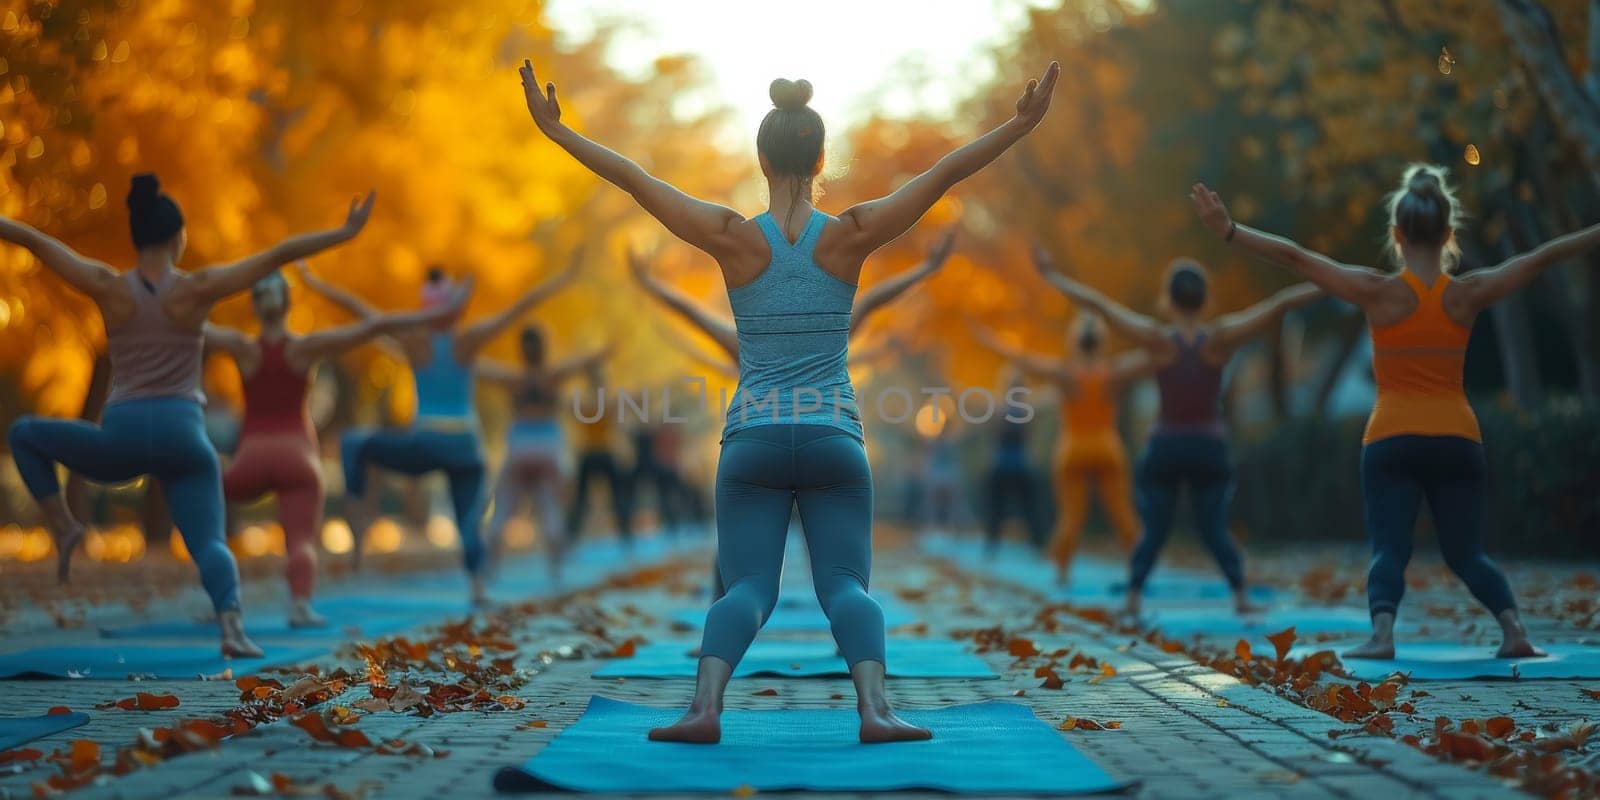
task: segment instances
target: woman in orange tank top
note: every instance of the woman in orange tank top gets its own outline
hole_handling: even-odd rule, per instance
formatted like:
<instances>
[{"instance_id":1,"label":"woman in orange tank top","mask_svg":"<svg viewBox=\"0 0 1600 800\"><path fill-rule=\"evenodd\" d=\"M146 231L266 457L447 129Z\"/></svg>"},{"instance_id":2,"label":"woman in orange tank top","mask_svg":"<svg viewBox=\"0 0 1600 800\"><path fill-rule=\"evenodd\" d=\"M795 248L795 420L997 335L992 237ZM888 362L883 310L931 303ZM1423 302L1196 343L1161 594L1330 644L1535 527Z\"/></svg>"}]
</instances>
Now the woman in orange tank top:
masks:
<instances>
[{"instance_id":1,"label":"woman in orange tank top","mask_svg":"<svg viewBox=\"0 0 1600 800\"><path fill-rule=\"evenodd\" d=\"M1364 438L1362 477L1368 532L1375 550L1367 585L1374 634L1368 642L1343 654L1346 658L1394 658L1394 619L1405 587L1404 571L1411 553L1414 522L1423 499L1428 501L1446 563L1500 622L1504 638L1496 656L1504 658L1545 655L1530 643L1504 574L1483 553L1481 510L1486 468L1478 425L1462 386L1462 370L1471 327L1479 312L1535 279L1545 268L1600 246L1600 224L1558 239L1492 267L1454 275L1459 253L1452 236L1461 212L1440 167L1413 164L1389 200L1393 248L1402 269L1396 274L1343 264L1290 241L1235 223L1216 193L1197 183L1191 195L1202 222L1218 235L1291 270L1365 311L1371 330L1378 395Z\"/></svg>"},{"instance_id":2,"label":"woman in orange tank top","mask_svg":"<svg viewBox=\"0 0 1600 800\"><path fill-rule=\"evenodd\" d=\"M1022 368L1055 384L1061 393L1061 421L1053 472L1057 502L1061 505L1048 551L1057 569L1057 582L1065 586L1087 514L1090 489L1094 489L1122 548L1130 551L1137 544L1140 527L1134 507L1126 453L1117 428L1117 405L1127 387L1152 373L1153 363L1146 352L1131 352L1109 360L1103 356L1104 324L1097 315L1080 315L1069 340L1076 356L1063 360L1039 355L1008 345L986 331L974 331L978 341Z\"/></svg>"}]
</instances>

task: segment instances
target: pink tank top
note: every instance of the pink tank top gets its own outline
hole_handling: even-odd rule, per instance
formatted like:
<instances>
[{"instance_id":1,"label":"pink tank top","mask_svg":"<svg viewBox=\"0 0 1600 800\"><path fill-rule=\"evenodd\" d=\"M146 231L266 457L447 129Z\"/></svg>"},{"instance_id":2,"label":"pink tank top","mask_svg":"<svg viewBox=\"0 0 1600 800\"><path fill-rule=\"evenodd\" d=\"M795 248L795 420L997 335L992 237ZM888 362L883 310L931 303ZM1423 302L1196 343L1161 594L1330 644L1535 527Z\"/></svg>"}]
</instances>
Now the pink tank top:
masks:
<instances>
[{"instance_id":1,"label":"pink tank top","mask_svg":"<svg viewBox=\"0 0 1600 800\"><path fill-rule=\"evenodd\" d=\"M160 397L186 399L204 403L201 381L203 336L201 330L182 330L163 309L163 300L177 278L176 273L170 273L154 284L147 283L135 269L124 275L134 298L135 312L129 320L107 331L109 361L111 365L111 386L107 402L108 406L124 401Z\"/></svg>"}]
</instances>

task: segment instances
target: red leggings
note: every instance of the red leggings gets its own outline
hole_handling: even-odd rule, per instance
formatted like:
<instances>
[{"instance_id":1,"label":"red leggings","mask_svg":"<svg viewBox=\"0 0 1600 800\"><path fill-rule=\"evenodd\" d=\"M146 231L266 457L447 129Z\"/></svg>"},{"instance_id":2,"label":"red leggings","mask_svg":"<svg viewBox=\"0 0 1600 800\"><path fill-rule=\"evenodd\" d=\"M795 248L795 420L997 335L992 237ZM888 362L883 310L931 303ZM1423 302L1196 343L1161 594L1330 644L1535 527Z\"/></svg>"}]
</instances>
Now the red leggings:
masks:
<instances>
[{"instance_id":1,"label":"red leggings","mask_svg":"<svg viewBox=\"0 0 1600 800\"><path fill-rule=\"evenodd\" d=\"M309 599L313 591L316 569L316 538L321 525L324 499L320 462L315 442L300 432L253 434L240 442L235 459L223 475L224 493L228 503L249 503L270 492L277 495L280 522L284 530L287 556L287 578L292 595L297 599Z\"/></svg>"}]
</instances>

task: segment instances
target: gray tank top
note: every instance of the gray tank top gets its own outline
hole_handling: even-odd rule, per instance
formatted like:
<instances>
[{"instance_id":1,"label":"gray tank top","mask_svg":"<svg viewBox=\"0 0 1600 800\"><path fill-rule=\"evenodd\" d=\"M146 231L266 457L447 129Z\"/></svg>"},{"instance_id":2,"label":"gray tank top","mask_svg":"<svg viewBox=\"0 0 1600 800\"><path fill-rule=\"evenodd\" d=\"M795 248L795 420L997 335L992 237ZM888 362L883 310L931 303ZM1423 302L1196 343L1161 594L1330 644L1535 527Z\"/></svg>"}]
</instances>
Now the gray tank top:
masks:
<instances>
[{"instance_id":1,"label":"gray tank top","mask_svg":"<svg viewBox=\"0 0 1600 800\"><path fill-rule=\"evenodd\" d=\"M863 433L847 365L848 336L856 287L832 276L813 260L812 251L823 228L831 218L815 210L796 242L790 243L769 213L755 218L772 250L768 268L751 283L728 291L739 342L740 379L738 389L728 409L723 436L754 426L777 424L815 424L836 427L860 439Z\"/></svg>"},{"instance_id":2,"label":"gray tank top","mask_svg":"<svg viewBox=\"0 0 1600 800\"><path fill-rule=\"evenodd\" d=\"M154 284L147 283L135 269L124 275L134 298L135 312L129 320L107 331L109 361L111 365L111 386L107 401L108 406L124 401L148 398L178 398L204 403L205 398L201 386L203 334L200 330L182 330L163 309L163 300L177 278L176 273L170 273Z\"/></svg>"}]
</instances>

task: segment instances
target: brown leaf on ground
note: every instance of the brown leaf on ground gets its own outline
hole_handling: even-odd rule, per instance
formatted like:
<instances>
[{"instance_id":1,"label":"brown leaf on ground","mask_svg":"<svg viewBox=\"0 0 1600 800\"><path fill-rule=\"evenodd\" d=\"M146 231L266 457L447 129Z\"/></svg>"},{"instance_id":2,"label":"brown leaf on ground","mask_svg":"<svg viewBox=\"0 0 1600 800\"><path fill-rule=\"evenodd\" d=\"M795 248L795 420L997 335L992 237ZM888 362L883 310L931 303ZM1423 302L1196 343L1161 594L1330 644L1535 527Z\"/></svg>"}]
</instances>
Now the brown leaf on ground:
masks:
<instances>
[{"instance_id":1,"label":"brown leaf on ground","mask_svg":"<svg viewBox=\"0 0 1600 800\"><path fill-rule=\"evenodd\" d=\"M1099 731L1120 729L1122 723L1118 721L1099 722L1089 718L1077 717L1069 717L1060 724L1057 728L1067 731L1076 730Z\"/></svg>"},{"instance_id":2,"label":"brown leaf on ground","mask_svg":"<svg viewBox=\"0 0 1600 800\"><path fill-rule=\"evenodd\" d=\"M0 752L0 764L7 764L11 763L36 761L44 757L44 753L40 750L29 748L19 748Z\"/></svg>"},{"instance_id":3,"label":"brown leaf on ground","mask_svg":"<svg viewBox=\"0 0 1600 800\"><path fill-rule=\"evenodd\" d=\"M1100 672L1089 681L1090 685L1094 685L1117 675L1117 671L1110 663L1102 662L1100 665Z\"/></svg>"},{"instance_id":4,"label":"brown leaf on ground","mask_svg":"<svg viewBox=\"0 0 1600 800\"><path fill-rule=\"evenodd\" d=\"M1021 637L1012 637L1007 645L1008 652L1014 657L1023 658L1039 655L1040 651L1032 640Z\"/></svg>"},{"instance_id":5,"label":"brown leaf on ground","mask_svg":"<svg viewBox=\"0 0 1600 800\"><path fill-rule=\"evenodd\" d=\"M1058 690L1064 688L1065 682L1053 668L1046 666L1040 666L1035 671L1035 677L1044 679L1039 688Z\"/></svg>"},{"instance_id":6,"label":"brown leaf on ground","mask_svg":"<svg viewBox=\"0 0 1600 800\"><path fill-rule=\"evenodd\" d=\"M1286 660L1297 638L1296 629L1293 625L1283 630L1264 637L1274 646L1276 662L1281 664Z\"/></svg>"},{"instance_id":7,"label":"brown leaf on ground","mask_svg":"<svg viewBox=\"0 0 1600 800\"><path fill-rule=\"evenodd\" d=\"M290 719L291 724L307 732L314 740L348 748L368 747L372 744L369 738L361 731L350 728L331 729L321 714L310 712Z\"/></svg>"},{"instance_id":8,"label":"brown leaf on ground","mask_svg":"<svg viewBox=\"0 0 1600 800\"><path fill-rule=\"evenodd\" d=\"M117 709L146 711L165 710L179 707L180 701L177 696L137 692L135 697L122 699L106 703L98 704L94 707L101 710Z\"/></svg>"},{"instance_id":9,"label":"brown leaf on ground","mask_svg":"<svg viewBox=\"0 0 1600 800\"><path fill-rule=\"evenodd\" d=\"M47 715L60 715L73 713L69 707L63 705L51 706L47 711Z\"/></svg>"},{"instance_id":10,"label":"brown leaf on ground","mask_svg":"<svg viewBox=\"0 0 1600 800\"><path fill-rule=\"evenodd\" d=\"M1254 660L1252 651L1248 641L1241 638L1236 642L1234 650L1236 658L1242 661L1247 662Z\"/></svg>"},{"instance_id":11,"label":"brown leaf on ground","mask_svg":"<svg viewBox=\"0 0 1600 800\"><path fill-rule=\"evenodd\" d=\"M751 693L756 696L776 696L780 693L776 689L768 688Z\"/></svg>"},{"instance_id":12,"label":"brown leaf on ground","mask_svg":"<svg viewBox=\"0 0 1600 800\"><path fill-rule=\"evenodd\" d=\"M629 638L615 648L609 657L616 658L631 658L636 655L637 647L636 639Z\"/></svg>"}]
</instances>

